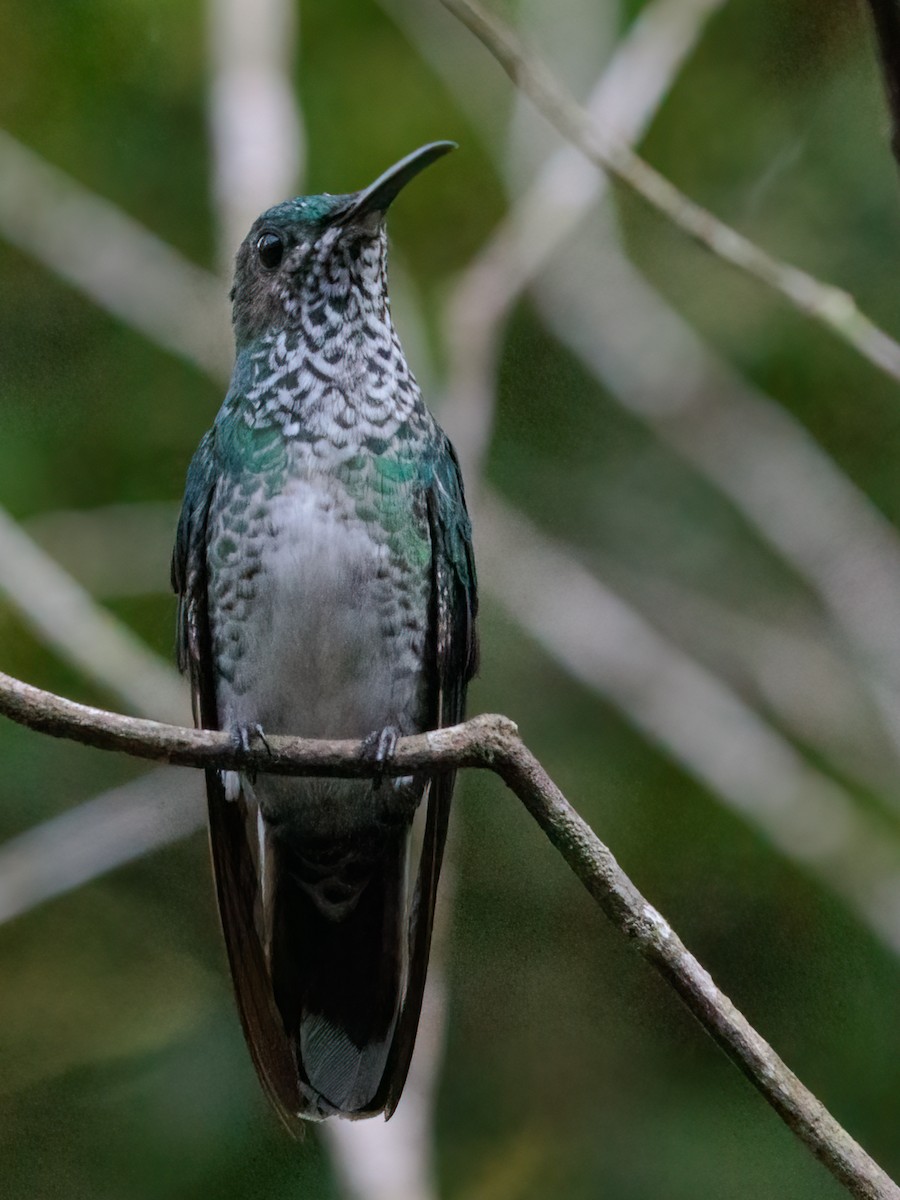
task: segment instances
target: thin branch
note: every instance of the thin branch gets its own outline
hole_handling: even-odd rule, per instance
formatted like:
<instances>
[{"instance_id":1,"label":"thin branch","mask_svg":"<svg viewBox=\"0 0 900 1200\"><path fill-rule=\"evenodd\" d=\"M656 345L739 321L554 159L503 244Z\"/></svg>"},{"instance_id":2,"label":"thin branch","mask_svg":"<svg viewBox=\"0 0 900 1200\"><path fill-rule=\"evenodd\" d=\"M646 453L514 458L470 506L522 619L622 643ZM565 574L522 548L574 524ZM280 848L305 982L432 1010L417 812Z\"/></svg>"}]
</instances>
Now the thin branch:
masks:
<instances>
[{"instance_id":1,"label":"thin branch","mask_svg":"<svg viewBox=\"0 0 900 1200\"><path fill-rule=\"evenodd\" d=\"M528 189L515 197L515 203L456 281L445 307L442 329L448 352L448 382L440 413L453 437L467 481L478 477L489 443L493 422L496 371L503 328L511 309L528 284L607 190L607 175L591 166L577 150L566 144L549 157ZM725 0L655 0L634 21L589 94L585 105L594 118L625 141L634 141L646 130L692 50L696 47L710 16L721 7ZM465 77L456 77L454 90L457 100L466 93Z\"/></svg>"},{"instance_id":2,"label":"thin branch","mask_svg":"<svg viewBox=\"0 0 900 1200\"><path fill-rule=\"evenodd\" d=\"M900 1200L900 1190L797 1078L726 997L656 909L638 891L607 848L571 806L518 735L517 727L505 717L485 714L460 725L401 739L387 770L394 776L425 768L476 767L495 771L517 796L613 924L672 987L699 1022L757 1088L793 1132L852 1195L867 1200ZM253 768L290 775L370 776L374 769L359 742L270 737L270 748L241 749L227 733L178 728L89 708L43 691L0 673L0 712L32 729L100 748L187 766L227 769Z\"/></svg>"},{"instance_id":3,"label":"thin branch","mask_svg":"<svg viewBox=\"0 0 900 1200\"><path fill-rule=\"evenodd\" d=\"M97 749L125 753L131 757L185 767L264 771L269 774L353 778L371 777L371 764L362 756L360 743L341 740L315 740L269 735L263 743L244 749L229 733L183 727L109 712L54 695L0 672L0 715L49 736L74 740ZM474 719L466 724L403 739L390 763L384 764L384 774L401 776L430 765L451 768L489 766L491 730L503 735L516 728L505 718L488 716Z\"/></svg>"},{"instance_id":4,"label":"thin branch","mask_svg":"<svg viewBox=\"0 0 900 1200\"><path fill-rule=\"evenodd\" d=\"M778 555L814 590L861 664L884 728L896 747L900 744L896 697L900 692L900 658L894 633L900 622L900 544L892 527L791 415L720 360L637 272L614 243L613 223L574 246L564 247L567 236L604 196L607 179L568 144L552 155L458 280L447 304L443 324L449 359L447 389L440 408L470 479L477 479L493 423L496 369L503 326L513 303L532 280L543 320L618 402L639 417L730 500ZM718 5L711 0L656 0L635 21L585 102L589 113L617 137L632 141L645 130L670 82Z\"/></svg>"},{"instance_id":5,"label":"thin branch","mask_svg":"<svg viewBox=\"0 0 900 1200\"><path fill-rule=\"evenodd\" d=\"M483 494L478 524L481 588L517 622L568 675L616 706L630 722L712 792L716 799L763 833L781 853L846 899L868 928L896 954L900 949L900 866L896 839L884 823L871 819L844 788L804 759L792 744L718 678L669 641L558 544L488 490Z\"/></svg>"},{"instance_id":6,"label":"thin branch","mask_svg":"<svg viewBox=\"0 0 900 1200\"><path fill-rule=\"evenodd\" d=\"M682 231L719 258L767 285L787 299L797 310L825 326L860 353L862 357L894 379L900 381L900 344L862 313L850 293L821 281L795 266L779 261L679 191L674 185L631 150L624 142L612 138L557 82L540 60L524 49L513 30L473 0L441 0L443 4L463 21L491 52L510 77L560 133L596 165L607 171Z\"/></svg>"},{"instance_id":7,"label":"thin branch","mask_svg":"<svg viewBox=\"0 0 900 1200\"><path fill-rule=\"evenodd\" d=\"M894 156L900 164L900 2L896 0L867 0L873 21L892 128L891 135L891 145Z\"/></svg>"}]
</instances>

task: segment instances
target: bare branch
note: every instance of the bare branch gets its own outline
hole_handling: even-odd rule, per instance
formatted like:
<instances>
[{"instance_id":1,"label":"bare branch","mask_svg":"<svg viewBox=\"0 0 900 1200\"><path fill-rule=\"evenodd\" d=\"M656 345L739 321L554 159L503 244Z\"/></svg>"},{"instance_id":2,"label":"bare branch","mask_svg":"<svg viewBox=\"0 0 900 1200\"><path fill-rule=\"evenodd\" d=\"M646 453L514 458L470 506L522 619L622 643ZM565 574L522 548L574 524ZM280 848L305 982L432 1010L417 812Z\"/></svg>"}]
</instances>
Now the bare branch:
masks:
<instances>
[{"instance_id":1,"label":"bare branch","mask_svg":"<svg viewBox=\"0 0 900 1200\"><path fill-rule=\"evenodd\" d=\"M494 380L502 330L507 316L526 286L607 190L607 176L596 169L574 148L566 144L549 157L530 187L522 193L457 281L444 309L443 330L449 356L447 389L440 412L453 436L467 481L478 477L490 437L495 399ZM633 142L645 131L686 59L699 40L707 20L725 0L656 0L635 19L590 93L585 106L594 118L622 139ZM457 75L454 89L458 99L466 90Z\"/></svg>"},{"instance_id":2,"label":"bare branch","mask_svg":"<svg viewBox=\"0 0 900 1200\"><path fill-rule=\"evenodd\" d=\"M712 791L716 798L762 832L778 850L845 898L866 924L894 953L900 951L900 877L896 838L890 827L869 817L848 792L806 760L785 738L730 688L664 637L561 547L493 493L484 492L478 516L478 542L481 586L570 676L615 705L636 727Z\"/></svg>"},{"instance_id":3,"label":"bare branch","mask_svg":"<svg viewBox=\"0 0 900 1200\"><path fill-rule=\"evenodd\" d=\"M497 773L523 804L613 924L672 987L699 1022L757 1088L793 1132L852 1195L867 1200L900 1200L900 1190L797 1078L726 997L656 909L638 891L607 848L571 806L518 735L516 726L504 716L486 715L452 727L401 739L387 770L396 776L427 767L481 767ZM225 733L168 726L86 707L0 674L0 712L32 729L100 748L182 765L237 769L250 767L284 774L365 777L375 770L359 742L270 737L270 747L244 751Z\"/></svg>"},{"instance_id":4,"label":"bare branch","mask_svg":"<svg viewBox=\"0 0 900 1200\"><path fill-rule=\"evenodd\" d=\"M603 197L607 179L568 144L551 157L458 280L446 308L443 328L449 351L448 387L440 410L471 478L477 478L492 424L497 356L504 320L525 286L534 280L539 309L552 331L621 404L637 415L735 504L764 539L814 589L860 663L886 730L897 748L900 743L896 696L900 691L900 665L894 633L900 621L900 543L889 524L793 417L717 357L639 274L615 245L612 221L605 221L603 233L563 248L567 235ZM632 141L646 128L670 81L718 5L712 0L657 0L636 19L585 103L591 115L618 137Z\"/></svg>"},{"instance_id":5,"label":"bare branch","mask_svg":"<svg viewBox=\"0 0 900 1200\"><path fill-rule=\"evenodd\" d=\"M622 142L611 137L566 93L540 61L524 49L512 29L485 11L476 0L441 0L481 40L513 80L563 136L582 151L588 159L620 181L691 238L720 258L783 295L797 310L825 326L886 374L900 382L900 345L859 310L851 294L820 281L795 266L779 261L690 199Z\"/></svg>"},{"instance_id":6,"label":"bare branch","mask_svg":"<svg viewBox=\"0 0 900 1200\"><path fill-rule=\"evenodd\" d=\"M98 749L121 752L137 758L180 766L242 770L256 769L270 774L362 778L373 775L360 743L342 740L315 740L269 735L265 744L244 749L229 733L183 727L112 713L56 696L0 672L0 713L19 724L52 736L74 740ZM506 718L487 716L460 725L403 739L398 751L384 767L384 774L400 776L434 764L450 768L490 766L492 730L503 736L515 728Z\"/></svg>"}]
</instances>

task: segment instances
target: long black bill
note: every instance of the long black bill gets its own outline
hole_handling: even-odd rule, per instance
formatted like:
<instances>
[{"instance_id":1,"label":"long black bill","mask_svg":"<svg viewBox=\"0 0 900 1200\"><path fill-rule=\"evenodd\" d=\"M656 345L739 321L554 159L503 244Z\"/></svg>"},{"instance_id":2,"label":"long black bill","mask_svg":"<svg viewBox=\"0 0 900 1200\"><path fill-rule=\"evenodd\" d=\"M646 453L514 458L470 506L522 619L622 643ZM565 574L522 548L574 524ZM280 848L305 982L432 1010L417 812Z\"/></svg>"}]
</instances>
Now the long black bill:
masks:
<instances>
[{"instance_id":1,"label":"long black bill","mask_svg":"<svg viewBox=\"0 0 900 1200\"><path fill-rule=\"evenodd\" d=\"M419 148L389 168L371 184L355 196L349 207L340 214L340 220L348 220L376 213L383 214L402 189L427 166L457 147L457 143L450 141L437 141Z\"/></svg>"}]
</instances>

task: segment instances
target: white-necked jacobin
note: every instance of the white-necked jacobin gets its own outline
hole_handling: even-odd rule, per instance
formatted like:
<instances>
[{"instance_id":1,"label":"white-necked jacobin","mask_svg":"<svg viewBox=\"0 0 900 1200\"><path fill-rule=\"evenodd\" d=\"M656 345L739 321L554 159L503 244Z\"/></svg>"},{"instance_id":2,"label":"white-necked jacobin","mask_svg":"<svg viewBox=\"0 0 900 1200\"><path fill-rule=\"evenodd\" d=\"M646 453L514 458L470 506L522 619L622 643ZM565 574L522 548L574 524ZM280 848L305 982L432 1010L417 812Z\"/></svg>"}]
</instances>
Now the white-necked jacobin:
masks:
<instances>
[{"instance_id":1,"label":"white-necked jacobin","mask_svg":"<svg viewBox=\"0 0 900 1200\"><path fill-rule=\"evenodd\" d=\"M207 776L210 835L219 907L244 1032L261 1082L284 1121L392 1114L405 1082L418 1026L453 779L451 772L426 772L395 780L376 773L398 737L462 720L467 683L476 668L476 586L469 521L455 451L422 400L392 323L386 281L385 211L405 184L454 145L439 141L415 151L357 194L301 196L260 215L238 251L232 297L237 359L226 401L191 461L173 561L173 585L179 596L178 663L190 676L197 724L229 731L244 744L266 733L365 740L376 771L375 779L319 779L209 770ZM412 819L425 801L424 835L412 847Z\"/></svg>"}]
</instances>

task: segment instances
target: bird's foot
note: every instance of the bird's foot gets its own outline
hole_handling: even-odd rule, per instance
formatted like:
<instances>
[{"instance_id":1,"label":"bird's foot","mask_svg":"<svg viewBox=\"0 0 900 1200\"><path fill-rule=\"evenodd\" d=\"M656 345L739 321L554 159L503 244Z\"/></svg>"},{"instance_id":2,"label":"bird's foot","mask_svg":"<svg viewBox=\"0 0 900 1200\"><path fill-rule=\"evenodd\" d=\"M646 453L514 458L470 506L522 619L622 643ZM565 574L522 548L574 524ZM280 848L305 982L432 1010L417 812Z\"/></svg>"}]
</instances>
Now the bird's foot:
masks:
<instances>
[{"instance_id":1,"label":"bird's foot","mask_svg":"<svg viewBox=\"0 0 900 1200\"><path fill-rule=\"evenodd\" d=\"M373 787L377 790L381 785L385 776L385 767L394 757L400 732L396 726L388 725L379 730L375 730L363 740L363 758L374 766Z\"/></svg>"},{"instance_id":2,"label":"bird's foot","mask_svg":"<svg viewBox=\"0 0 900 1200\"><path fill-rule=\"evenodd\" d=\"M231 734L232 740L236 747L241 750L244 754L249 755L252 748L252 741L254 737L259 739L271 757L272 751L261 723L253 724L239 724L233 727ZM244 771L251 784L255 783L257 772L255 766L250 766Z\"/></svg>"}]
</instances>

